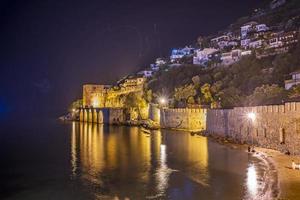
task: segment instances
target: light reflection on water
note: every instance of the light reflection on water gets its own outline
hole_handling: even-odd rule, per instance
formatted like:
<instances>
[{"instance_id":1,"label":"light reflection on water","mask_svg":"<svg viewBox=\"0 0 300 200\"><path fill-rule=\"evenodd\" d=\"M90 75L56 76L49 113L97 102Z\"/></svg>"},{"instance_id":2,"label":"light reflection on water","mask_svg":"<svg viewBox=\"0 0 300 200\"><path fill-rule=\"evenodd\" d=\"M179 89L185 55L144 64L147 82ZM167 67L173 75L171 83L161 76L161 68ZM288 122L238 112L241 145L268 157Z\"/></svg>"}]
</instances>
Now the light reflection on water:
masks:
<instances>
[{"instance_id":1,"label":"light reflection on water","mask_svg":"<svg viewBox=\"0 0 300 200\"><path fill-rule=\"evenodd\" d=\"M247 185L248 191L251 197L255 197L257 194L258 187L257 176L256 169L254 165L252 164L250 164L248 168L247 175Z\"/></svg>"},{"instance_id":2,"label":"light reflection on water","mask_svg":"<svg viewBox=\"0 0 300 200\"><path fill-rule=\"evenodd\" d=\"M199 199L200 196L206 199L242 199L245 192L249 196L255 196L257 192L257 177L255 165L251 165L247 168L249 157L246 153L239 151L235 151L215 143L209 142L207 138L203 137L196 137L186 133L181 133L166 131L153 131L151 135L144 134L138 127L109 127L101 125L93 125L86 123L73 123L71 137L71 174L72 180L80 182L89 192L95 199L181 199L185 198L190 199ZM247 188L242 188L244 184Z\"/></svg>"}]
</instances>

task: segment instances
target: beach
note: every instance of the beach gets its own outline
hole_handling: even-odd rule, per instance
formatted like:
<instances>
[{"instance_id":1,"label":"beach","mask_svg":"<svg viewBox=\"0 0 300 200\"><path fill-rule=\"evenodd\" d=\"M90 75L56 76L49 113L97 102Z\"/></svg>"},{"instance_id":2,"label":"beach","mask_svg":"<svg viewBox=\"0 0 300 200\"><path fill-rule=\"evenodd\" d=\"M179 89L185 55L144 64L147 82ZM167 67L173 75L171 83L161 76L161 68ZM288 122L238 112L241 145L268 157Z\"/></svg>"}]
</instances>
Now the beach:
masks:
<instances>
[{"instance_id":1,"label":"beach","mask_svg":"<svg viewBox=\"0 0 300 200\"><path fill-rule=\"evenodd\" d=\"M272 160L276 168L278 174L279 188L279 194L278 199L283 200L295 200L300 199L300 171L299 169L295 170L292 169L292 161L293 159L296 163L300 163L300 157L296 156L286 155L278 151L262 148L256 147L256 151L260 152L266 155L271 160Z\"/></svg>"}]
</instances>

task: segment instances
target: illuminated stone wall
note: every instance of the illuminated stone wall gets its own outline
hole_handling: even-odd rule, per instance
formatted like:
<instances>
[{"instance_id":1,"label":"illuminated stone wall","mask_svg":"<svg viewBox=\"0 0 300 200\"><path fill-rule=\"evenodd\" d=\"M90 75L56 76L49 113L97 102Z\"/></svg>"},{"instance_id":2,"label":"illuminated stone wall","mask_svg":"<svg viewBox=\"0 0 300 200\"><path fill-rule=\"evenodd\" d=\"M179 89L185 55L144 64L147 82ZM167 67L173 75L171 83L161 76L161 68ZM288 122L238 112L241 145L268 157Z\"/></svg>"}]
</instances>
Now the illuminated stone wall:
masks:
<instances>
[{"instance_id":1,"label":"illuminated stone wall","mask_svg":"<svg viewBox=\"0 0 300 200\"><path fill-rule=\"evenodd\" d=\"M85 122L99 124L106 124L123 123L125 120L125 115L123 111L123 109L115 108L109 108L95 109L83 108L85 109L80 109L79 116L80 116L79 119L81 122Z\"/></svg>"},{"instance_id":2,"label":"illuminated stone wall","mask_svg":"<svg viewBox=\"0 0 300 200\"><path fill-rule=\"evenodd\" d=\"M224 137L229 137L234 139L237 141L264 147L284 151L289 151L292 153L300 154L300 102L293 102L282 105L261 106L255 107L238 107L233 109L223 110L207 110L207 129L208 133ZM255 120L251 120L247 115L252 112L255 113Z\"/></svg>"},{"instance_id":3,"label":"illuminated stone wall","mask_svg":"<svg viewBox=\"0 0 300 200\"><path fill-rule=\"evenodd\" d=\"M206 128L206 109L194 109L188 108L180 109L182 108L179 108L175 109L161 109L160 114L160 126L164 128L170 128L186 130L205 130Z\"/></svg>"},{"instance_id":4,"label":"illuminated stone wall","mask_svg":"<svg viewBox=\"0 0 300 200\"><path fill-rule=\"evenodd\" d=\"M151 104L149 106L149 111L148 116L149 114L149 119L150 119L155 122L159 123L160 121L160 110L158 106L159 105Z\"/></svg>"},{"instance_id":5,"label":"illuminated stone wall","mask_svg":"<svg viewBox=\"0 0 300 200\"><path fill-rule=\"evenodd\" d=\"M83 85L83 106L85 107L92 108L105 108L103 107L112 108L123 108L124 106L124 102L126 98L126 95L133 92L138 93L142 93L143 91L143 87L146 79L144 78L133 78L129 79L126 79L124 83L119 85L120 86L113 87L109 85L101 85L89 84Z\"/></svg>"},{"instance_id":6,"label":"illuminated stone wall","mask_svg":"<svg viewBox=\"0 0 300 200\"><path fill-rule=\"evenodd\" d=\"M104 85L98 85L86 84L88 85L83 85L83 106L86 107L91 107L98 108L105 107L105 103L107 94L107 87Z\"/></svg>"}]
</instances>

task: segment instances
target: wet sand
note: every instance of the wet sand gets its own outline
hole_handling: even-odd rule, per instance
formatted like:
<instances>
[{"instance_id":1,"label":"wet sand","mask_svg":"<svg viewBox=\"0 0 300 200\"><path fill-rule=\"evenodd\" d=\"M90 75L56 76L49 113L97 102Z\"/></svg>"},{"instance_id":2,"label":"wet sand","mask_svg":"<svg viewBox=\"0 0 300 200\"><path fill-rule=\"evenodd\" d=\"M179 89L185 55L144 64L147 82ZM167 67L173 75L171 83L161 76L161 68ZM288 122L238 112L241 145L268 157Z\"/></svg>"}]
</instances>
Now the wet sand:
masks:
<instances>
[{"instance_id":1,"label":"wet sand","mask_svg":"<svg viewBox=\"0 0 300 200\"><path fill-rule=\"evenodd\" d=\"M300 156L286 155L278 151L259 147L255 147L255 155L261 159L265 160L267 165L268 165L271 172L267 175L266 180L269 182L265 189L267 193L273 193L271 194L266 194L266 196L276 196L278 200L300 200L300 171L297 167L296 171L292 169L292 159L295 163L300 164ZM248 146L248 145L235 144L234 141L232 141L217 137L209 137L211 138L219 143L230 146L232 148L240 149L246 151ZM270 197L271 200L275 198Z\"/></svg>"},{"instance_id":2,"label":"wet sand","mask_svg":"<svg viewBox=\"0 0 300 200\"><path fill-rule=\"evenodd\" d=\"M286 155L278 151L268 149L260 148L256 147L255 150L261 152L267 155L274 163L278 173L279 183L279 198L277 199L284 200L295 200L300 199L300 171L299 169L295 170L292 169L292 161L293 159L296 163L300 163L300 157L298 156L292 156Z\"/></svg>"}]
</instances>

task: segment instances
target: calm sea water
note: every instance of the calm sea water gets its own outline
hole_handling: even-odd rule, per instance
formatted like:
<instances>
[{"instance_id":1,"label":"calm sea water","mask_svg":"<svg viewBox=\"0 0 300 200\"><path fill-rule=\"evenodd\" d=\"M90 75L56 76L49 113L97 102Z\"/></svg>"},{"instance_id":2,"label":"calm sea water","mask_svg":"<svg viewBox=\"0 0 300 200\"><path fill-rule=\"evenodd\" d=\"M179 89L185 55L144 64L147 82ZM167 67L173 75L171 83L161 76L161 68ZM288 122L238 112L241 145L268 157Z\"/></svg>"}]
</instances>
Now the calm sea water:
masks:
<instances>
[{"instance_id":1,"label":"calm sea water","mask_svg":"<svg viewBox=\"0 0 300 200\"><path fill-rule=\"evenodd\" d=\"M264 167L260 161L244 151L233 149L216 143L204 137L190 135L189 133L166 130L158 131L152 131L151 135L144 134L139 127L123 127L95 125L80 123L63 123L52 120L44 121L40 120L23 124L8 124L1 127L0 144L1 163L0 168L0 199L7 199L99 199L205 199L227 200L242 199L253 199L261 192Z\"/></svg>"}]
</instances>

